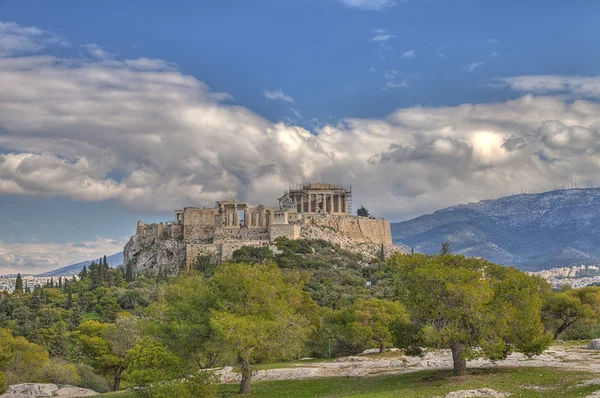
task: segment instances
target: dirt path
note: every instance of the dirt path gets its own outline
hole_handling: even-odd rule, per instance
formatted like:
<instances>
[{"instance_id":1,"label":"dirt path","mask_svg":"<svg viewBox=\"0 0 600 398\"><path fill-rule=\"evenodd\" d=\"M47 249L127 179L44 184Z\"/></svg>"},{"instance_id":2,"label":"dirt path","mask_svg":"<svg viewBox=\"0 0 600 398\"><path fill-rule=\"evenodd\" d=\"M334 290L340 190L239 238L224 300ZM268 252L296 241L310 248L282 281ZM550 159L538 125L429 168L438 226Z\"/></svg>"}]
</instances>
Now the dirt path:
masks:
<instances>
[{"instance_id":1,"label":"dirt path","mask_svg":"<svg viewBox=\"0 0 600 398\"><path fill-rule=\"evenodd\" d=\"M403 356L399 354L391 357L363 356L354 356L337 359L333 361L291 364L289 367L257 371L253 377L253 381L288 380L295 380L328 377L387 375L404 373L430 369L452 369L452 360L449 350L435 350L427 353L423 358ZM478 359L468 362L468 367L476 368L497 367L546 367L563 368L567 370L596 372L600 373L600 351L588 350L583 347L561 346L552 346L543 354L530 359L521 354L512 354L506 360L493 363L487 360ZM216 372L224 383L240 381L240 375L230 367L226 367Z\"/></svg>"}]
</instances>

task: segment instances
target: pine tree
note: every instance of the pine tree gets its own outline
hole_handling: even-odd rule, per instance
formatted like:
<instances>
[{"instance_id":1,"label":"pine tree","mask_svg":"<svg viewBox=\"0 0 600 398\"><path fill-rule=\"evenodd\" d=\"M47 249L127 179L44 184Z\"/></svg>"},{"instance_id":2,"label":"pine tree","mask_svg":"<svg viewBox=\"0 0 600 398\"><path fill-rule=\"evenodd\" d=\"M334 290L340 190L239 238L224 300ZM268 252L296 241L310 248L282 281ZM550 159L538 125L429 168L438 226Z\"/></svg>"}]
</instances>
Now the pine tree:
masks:
<instances>
[{"instance_id":1,"label":"pine tree","mask_svg":"<svg viewBox=\"0 0 600 398\"><path fill-rule=\"evenodd\" d=\"M82 322L83 322L82 313L81 314L82 309L79 304L74 304L71 310L71 315L69 319L69 323L68 327L69 331L73 331L77 329Z\"/></svg>"},{"instance_id":2,"label":"pine tree","mask_svg":"<svg viewBox=\"0 0 600 398\"><path fill-rule=\"evenodd\" d=\"M126 282L131 282L134 280L133 273L133 265L131 262L127 262L125 269L125 278Z\"/></svg>"},{"instance_id":3,"label":"pine tree","mask_svg":"<svg viewBox=\"0 0 600 398\"><path fill-rule=\"evenodd\" d=\"M18 273L15 284L15 292L23 292L23 283L22 278L20 273Z\"/></svg>"},{"instance_id":4,"label":"pine tree","mask_svg":"<svg viewBox=\"0 0 600 398\"><path fill-rule=\"evenodd\" d=\"M62 321L57 324L56 330L56 334L49 346L49 350L51 355L57 357L68 357L68 347L65 326Z\"/></svg>"},{"instance_id":5,"label":"pine tree","mask_svg":"<svg viewBox=\"0 0 600 398\"><path fill-rule=\"evenodd\" d=\"M86 266L84 265L82 270L79 274L79 277L82 279L86 278L88 275L88 270Z\"/></svg>"},{"instance_id":6,"label":"pine tree","mask_svg":"<svg viewBox=\"0 0 600 398\"><path fill-rule=\"evenodd\" d=\"M68 311L69 310L73 307L73 298L72 291L69 287L68 291L66 307Z\"/></svg>"}]
</instances>

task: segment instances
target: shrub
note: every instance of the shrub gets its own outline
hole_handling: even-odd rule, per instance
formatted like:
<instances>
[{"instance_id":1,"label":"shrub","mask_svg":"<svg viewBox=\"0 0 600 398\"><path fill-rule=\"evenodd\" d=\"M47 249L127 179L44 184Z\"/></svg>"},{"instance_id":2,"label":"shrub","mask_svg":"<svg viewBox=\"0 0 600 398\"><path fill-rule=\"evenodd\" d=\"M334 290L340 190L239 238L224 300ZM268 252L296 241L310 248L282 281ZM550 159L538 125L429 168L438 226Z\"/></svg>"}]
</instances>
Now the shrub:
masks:
<instances>
[{"instance_id":1,"label":"shrub","mask_svg":"<svg viewBox=\"0 0 600 398\"><path fill-rule=\"evenodd\" d=\"M4 373L0 372L0 394L2 394L7 390L8 386Z\"/></svg>"},{"instance_id":2,"label":"shrub","mask_svg":"<svg viewBox=\"0 0 600 398\"><path fill-rule=\"evenodd\" d=\"M170 398L174 397L183 398L201 398L216 397L218 386L218 377L211 372L204 371L197 374L186 379L173 381L169 382L159 383L145 389L137 390L136 395L147 398Z\"/></svg>"},{"instance_id":3,"label":"shrub","mask_svg":"<svg viewBox=\"0 0 600 398\"><path fill-rule=\"evenodd\" d=\"M89 365L81 363L77 363L76 367L80 380L78 386L96 391L97 392L106 392L110 391L110 386L107 380L103 377L95 373Z\"/></svg>"},{"instance_id":4,"label":"shrub","mask_svg":"<svg viewBox=\"0 0 600 398\"><path fill-rule=\"evenodd\" d=\"M55 358L45 365L42 370L43 379L48 382L55 384L77 385L81 385L81 379L76 366L63 359Z\"/></svg>"}]
</instances>

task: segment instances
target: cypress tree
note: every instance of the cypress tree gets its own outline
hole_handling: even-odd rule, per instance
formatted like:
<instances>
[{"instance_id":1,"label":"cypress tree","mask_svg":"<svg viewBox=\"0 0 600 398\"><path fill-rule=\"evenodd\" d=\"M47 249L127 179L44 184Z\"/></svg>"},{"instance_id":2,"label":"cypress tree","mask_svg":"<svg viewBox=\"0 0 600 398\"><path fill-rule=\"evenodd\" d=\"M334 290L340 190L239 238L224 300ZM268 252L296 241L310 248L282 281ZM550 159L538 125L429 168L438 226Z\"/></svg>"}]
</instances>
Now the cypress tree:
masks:
<instances>
[{"instance_id":1,"label":"cypress tree","mask_svg":"<svg viewBox=\"0 0 600 398\"><path fill-rule=\"evenodd\" d=\"M65 326L62 321L57 324L56 330L56 334L49 346L49 351L52 356L64 357L68 357L68 349L66 333Z\"/></svg>"},{"instance_id":2,"label":"cypress tree","mask_svg":"<svg viewBox=\"0 0 600 398\"><path fill-rule=\"evenodd\" d=\"M79 277L82 279L86 278L88 275L88 270L86 266L84 265L82 270L79 274Z\"/></svg>"},{"instance_id":3,"label":"cypress tree","mask_svg":"<svg viewBox=\"0 0 600 398\"><path fill-rule=\"evenodd\" d=\"M54 282L53 277L51 277L50 282L50 288L54 288Z\"/></svg>"},{"instance_id":4,"label":"cypress tree","mask_svg":"<svg viewBox=\"0 0 600 398\"><path fill-rule=\"evenodd\" d=\"M76 330L83 321L82 315L81 313L82 309L79 304L74 304L71 310L71 315L69 319L69 323L68 327L69 331L73 331Z\"/></svg>"},{"instance_id":5,"label":"cypress tree","mask_svg":"<svg viewBox=\"0 0 600 398\"><path fill-rule=\"evenodd\" d=\"M62 289L63 288L62 277L59 277L58 286L59 289Z\"/></svg>"},{"instance_id":6,"label":"cypress tree","mask_svg":"<svg viewBox=\"0 0 600 398\"><path fill-rule=\"evenodd\" d=\"M67 301L66 307L69 311L73 306L73 300L72 291L70 287L68 290Z\"/></svg>"},{"instance_id":7,"label":"cypress tree","mask_svg":"<svg viewBox=\"0 0 600 398\"><path fill-rule=\"evenodd\" d=\"M126 282L132 282L134 278L133 275L133 265L131 262L127 262L126 266L125 267L125 278Z\"/></svg>"},{"instance_id":8,"label":"cypress tree","mask_svg":"<svg viewBox=\"0 0 600 398\"><path fill-rule=\"evenodd\" d=\"M23 283L22 278L20 273L18 273L15 284L15 292L23 292Z\"/></svg>"}]
</instances>

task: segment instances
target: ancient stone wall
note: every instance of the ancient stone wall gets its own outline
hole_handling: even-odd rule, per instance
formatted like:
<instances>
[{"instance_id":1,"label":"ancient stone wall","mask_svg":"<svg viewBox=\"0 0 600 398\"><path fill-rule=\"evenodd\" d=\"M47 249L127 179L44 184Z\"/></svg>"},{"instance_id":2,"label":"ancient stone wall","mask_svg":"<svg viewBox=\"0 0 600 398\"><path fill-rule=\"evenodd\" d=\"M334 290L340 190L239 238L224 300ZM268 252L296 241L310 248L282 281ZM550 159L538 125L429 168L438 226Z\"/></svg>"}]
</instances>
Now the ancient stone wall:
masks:
<instances>
[{"instance_id":1,"label":"ancient stone wall","mask_svg":"<svg viewBox=\"0 0 600 398\"><path fill-rule=\"evenodd\" d=\"M186 207L183 212L184 241L189 243L198 242L203 242L210 243L214 237L216 226L216 217L219 211L215 208L198 208Z\"/></svg>"},{"instance_id":2,"label":"ancient stone wall","mask_svg":"<svg viewBox=\"0 0 600 398\"><path fill-rule=\"evenodd\" d=\"M273 241L279 237L285 237L289 239L295 240L300 238L301 229L300 225L296 224L281 224L279 225L271 225L269 231L270 232L269 236L269 240Z\"/></svg>"},{"instance_id":3,"label":"ancient stone wall","mask_svg":"<svg viewBox=\"0 0 600 398\"><path fill-rule=\"evenodd\" d=\"M193 266L196 259L199 254L203 255L207 255L211 256L211 262L216 263L218 258L219 250L218 245L214 244L186 244L186 259L185 264L187 269L189 269Z\"/></svg>"},{"instance_id":4,"label":"ancient stone wall","mask_svg":"<svg viewBox=\"0 0 600 398\"><path fill-rule=\"evenodd\" d=\"M304 222L321 226L328 227L347 236L357 243L362 243L366 242L380 244L392 244L391 229L389 221L382 219L371 219L362 217L342 216L334 216L330 217L311 217Z\"/></svg>"},{"instance_id":5,"label":"ancient stone wall","mask_svg":"<svg viewBox=\"0 0 600 398\"><path fill-rule=\"evenodd\" d=\"M255 240L269 240L269 229L265 227L263 228L252 228L242 227L240 228L231 228L223 229L216 237L217 240L222 241L238 240L242 241Z\"/></svg>"},{"instance_id":6,"label":"ancient stone wall","mask_svg":"<svg viewBox=\"0 0 600 398\"><path fill-rule=\"evenodd\" d=\"M146 224L141 221L138 221L136 232L136 235L145 236L153 238L160 240L173 239L179 240L183 239L183 226L179 224L169 223L150 224Z\"/></svg>"}]
</instances>

